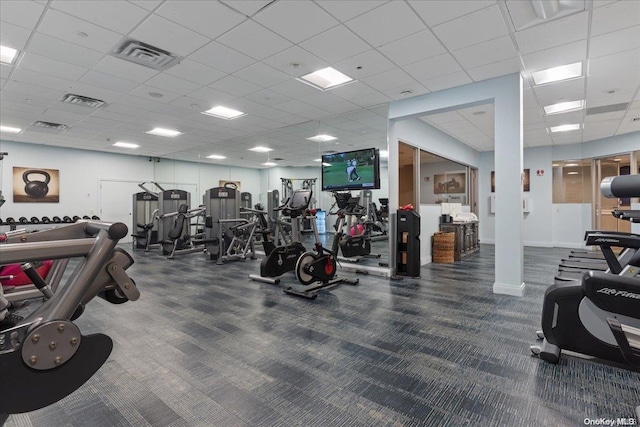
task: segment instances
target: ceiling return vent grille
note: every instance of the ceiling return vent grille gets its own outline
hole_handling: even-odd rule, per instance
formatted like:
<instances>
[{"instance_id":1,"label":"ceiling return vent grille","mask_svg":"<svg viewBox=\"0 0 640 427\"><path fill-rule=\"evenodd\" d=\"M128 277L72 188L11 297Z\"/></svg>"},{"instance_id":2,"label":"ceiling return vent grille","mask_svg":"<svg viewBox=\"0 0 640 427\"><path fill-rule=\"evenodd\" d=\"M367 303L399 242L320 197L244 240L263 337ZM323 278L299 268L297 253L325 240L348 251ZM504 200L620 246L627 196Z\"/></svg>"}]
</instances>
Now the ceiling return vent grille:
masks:
<instances>
[{"instance_id":1,"label":"ceiling return vent grille","mask_svg":"<svg viewBox=\"0 0 640 427\"><path fill-rule=\"evenodd\" d=\"M106 105L106 102L101 100L83 96L69 93L67 93L62 97L61 102L82 106L91 108L96 109Z\"/></svg>"},{"instance_id":2,"label":"ceiling return vent grille","mask_svg":"<svg viewBox=\"0 0 640 427\"><path fill-rule=\"evenodd\" d=\"M69 126L68 126L64 124L55 123L42 121L37 121L32 124L36 127L38 127L47 129L60 130L64 130L69 129Z\"/></svg>"},{"instance_id":3,"label":"ceiling return vent grille","mask_svg":"<svg viewBox=\"0 0 640 427\"><path fill-rule=\"evenodd\" d=\"M167 69L178 63L181 58L177 55L164 50L133 39L126 39L111 52L111 55L137 64L157 70L162 71Z\"/></svg>"},{"instance_id":4,"label":"ceiling return vent grille","mask_svg":"<svg viewBox=\"0 0 640 427\"><path fill-rule=\"evenodd\" d=\"M631 103L624 103L614 104L597 107L588 108L586 111L586 115L590 115L608 113L612 112L625 111Z\"/></svg>"}]
</instances>

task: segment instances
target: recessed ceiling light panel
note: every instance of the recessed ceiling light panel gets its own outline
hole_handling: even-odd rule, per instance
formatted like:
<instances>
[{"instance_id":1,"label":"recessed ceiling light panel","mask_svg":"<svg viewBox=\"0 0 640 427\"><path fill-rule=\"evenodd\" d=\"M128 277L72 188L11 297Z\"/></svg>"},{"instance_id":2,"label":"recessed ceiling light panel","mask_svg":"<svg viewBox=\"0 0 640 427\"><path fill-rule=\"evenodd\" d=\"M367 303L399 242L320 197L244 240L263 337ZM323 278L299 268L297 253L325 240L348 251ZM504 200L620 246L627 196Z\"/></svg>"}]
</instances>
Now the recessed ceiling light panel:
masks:
<instances>
[{"instance_id":1,"label":"recessed ceiling light panel","mask_svg":"<svg viewBox=\"0 0 640 427\"><path fill-rule=\"evenodd\" d=\"M23 130L22 129L8 126L0 125L0 133L19 133Z\"/></svg>"},{"instance_id":2,"label":"recessed ceiling light panel","mask_svg":"<svg viewBox=\"0 0 640 427\"><path fill-rule=\"evenodd\" d=\"M273 149L267 147L261 146L257 146L250 149L248 150L251 151L262 153L269 152L273 150Z\"/></svg>"},{"instance_id":3,"label":"recessed ceiling light panel","mask_svg":"<svg viewBox=\"0 0 640 427\"><path fill-rule=\"evenodd\" d=\"M556 132L564 132L569 131L578 130L582 127L581 126L580 124L567 124L565 125L553 126L549 128L551 132L555 133Z\"/></svg>"},{"instance_id":4,"label":"recessed ceiling light panel","mask_svg":"<svg viewBox=\"0 0 640 427\"><path fill-rule=\"evenodd\" d=\"M350 77L331 67L328 67L303 76L296 79L321 90L327 90L356 81Z\"/></svg>"},{"instance_id":5,"label":"recessed ceiling light panel","mask_svg":"<svg viewBox=\"0 0 640 427\"><path fill-rule=\"evenodd\" d=\"M114 143L113 146L123 148L134 149L139 148L139 145L137 144L119 141L119 142Z\"/></svg>"},{"instance_id":6,"label":"recessed ceiling light panel","mask_svg":"<svg viewBox=\"0 0 640 427\"><path fill-rule=\"evenodd\" d=\"M561 66L538 71L532 73L532 77L534 81L535 85L540 85L580 77L582 76L582 61L570 64Z\"/></svg>"},{"instance_id":7,"label":"recessed ceiling light panel","mask_svg":"<svg viewBox=\"0 0 640 427\"><path fill-rule=\"evenodd\" d=\"M308 140L316 142L326 142L330 141L337 140L337 137L325 134L320 134L315 136L306 138Z\"/></svg>"},{"instance_id":8,"label":"recessed ceiling light panel","mask_svg":"<svg viewBox=\"0 0 640 427\"><path fill-rule=\"evenodd\" d=\"M266 162L261 165L268 166L276 166L277 164L278 163L270 162Z\"/></svg>"},{"instance_id":9,"label":"recessed ceiling light panel","mask_svg":"<svg viewBox=\"0 0 640 427\"><path fill-rule=\"evenodd\" d=\"M6 46L0 45L0 62L7 64L12 64L17 55L18 51L15 49Z\"/></svg>"},{"instance_id":10,"label":"recessed ceiling light panel","mask_svg":"<svg viewBox=\"0 0 640 427\"><path fill-rule=\"evenodd\" d=\"M213 154L212 155L206 156L206 157L210 159L221 160L226 159L226 156L219 155Z\"/></svg>"},{"instance_id":11,"label":"recessed ceiling light panel","mask_svg":"<svg viewBox=\"0 0 640 427\"><path fill-rule=\"evenodd\" d=\"M580 110L584 108L584 100L580 100L576 101L563 102L554 104L544 107L545 114L549 115L562 113Z\"/></svg>"},{"instance_id":12,"label":"recessed ceiling light panel","mask_svg":"<svg viewBox=\"0 0 640 427\"><path fill-rule=\"evenodd\" d=\"M175 130L160 128L155 128L145 133L155 135L161 136L168 137L174 137L179 135L183 133L176 130Z\"/></svg>"},{"instance_id":13,"label":"recessed ceiling light panel","mask_svg":"<svg viewBox=\"0 0 640 427\"><path fill-rule=\"evenodd\" d=\"M217 106L201 113L207 115L227 120L234 119L246 115L245 113L229 108L221 106Z\"/></svg>"}]
</instances>

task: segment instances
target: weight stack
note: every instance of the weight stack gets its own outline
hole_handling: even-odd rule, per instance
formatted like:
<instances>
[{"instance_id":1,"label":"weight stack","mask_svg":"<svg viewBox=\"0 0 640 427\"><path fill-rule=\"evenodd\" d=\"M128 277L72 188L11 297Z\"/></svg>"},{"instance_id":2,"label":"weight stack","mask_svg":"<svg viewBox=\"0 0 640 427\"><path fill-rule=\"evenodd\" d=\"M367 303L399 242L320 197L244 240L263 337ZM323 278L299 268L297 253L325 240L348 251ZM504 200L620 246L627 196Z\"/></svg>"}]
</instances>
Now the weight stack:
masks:
<instances>
[{"instance_id":1,"label":"weight stack","mask_svg":"<svg viewBox=\"0 0 640 427\"><path fill-rule=\"evenodd\" d=\"M432 261L435 263L454 263L455 245L455 233L451 232L436 232L433 236L433 252Z\"/></svg>"},{"instance_id":2,"label":"weight stack","mask_svg":"<svg viewBox=\"0 0 640 427\"><path fill-rule=\"evenodd\" d=\"M413 277L420 277L420 215L414 211L408 210L397 210L397 217L396 254L396 274Z\"/></svg>"}]
</instances>

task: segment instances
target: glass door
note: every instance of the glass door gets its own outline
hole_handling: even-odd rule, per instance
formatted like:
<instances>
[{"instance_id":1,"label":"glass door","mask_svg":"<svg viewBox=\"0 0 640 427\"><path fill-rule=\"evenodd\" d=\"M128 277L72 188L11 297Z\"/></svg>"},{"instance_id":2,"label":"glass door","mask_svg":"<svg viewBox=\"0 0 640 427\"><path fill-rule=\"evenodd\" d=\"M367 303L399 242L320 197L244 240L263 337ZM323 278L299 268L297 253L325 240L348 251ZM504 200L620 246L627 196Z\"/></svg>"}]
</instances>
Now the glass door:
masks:
<instances>
[{"instance_id":1,"label":"glass door","mask_svg":"<svg viewBox=\"0 0 640 427\"><path fill-rule=\"evenodd\" d=\"M621 221L612 215L613 210L629 210L631 202L630 198L607 198L602 195L599 189L600 183L604 177L627 175L631 173L631 169L630 164L631 158L630 154L623 154L595 160L596 179L594 183L595 189L594 194L595 198L594 209L595 225L597 230L627 232L631 232L631 225L629 221Z\"/></svg>"},{"instance_id":2,"label":"glass door","mask_svg":"<svg viewBox=\"0 0 640 427\"><path fill-rule=\"evenodd\" d=\"M418 150L416 148L401 142L399 142L399 159L398 168L399 186L398 190L399 198L399 205L403 206L411 204L418 210L418 206L416 194L416 176L417 178L416 167L417 162L416 159Z\"/></svg>"}]
</instances>

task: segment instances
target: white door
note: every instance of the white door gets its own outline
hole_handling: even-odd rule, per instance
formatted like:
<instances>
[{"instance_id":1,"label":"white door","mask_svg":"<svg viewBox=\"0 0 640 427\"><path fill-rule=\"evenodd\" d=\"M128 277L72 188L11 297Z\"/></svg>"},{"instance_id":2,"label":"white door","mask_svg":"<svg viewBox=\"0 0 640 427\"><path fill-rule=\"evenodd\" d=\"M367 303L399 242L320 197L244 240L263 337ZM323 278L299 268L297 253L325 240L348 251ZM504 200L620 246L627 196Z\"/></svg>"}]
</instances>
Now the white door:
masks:
<instances>
[{"instance_id":1,"label":"white door","mask_svg":"<svg viewBox=\"0 0 640 427\"><path fill-rule=\"evenodd\" d=\"M141 191L136 183L123 181L105 180L100 180L100 218L105 221L110 222L121 222L127 225L129 232L120 242L131 242L132 239L130 235L136 230L132 230L133 194Z\"/></svg>"}]
</instances>

